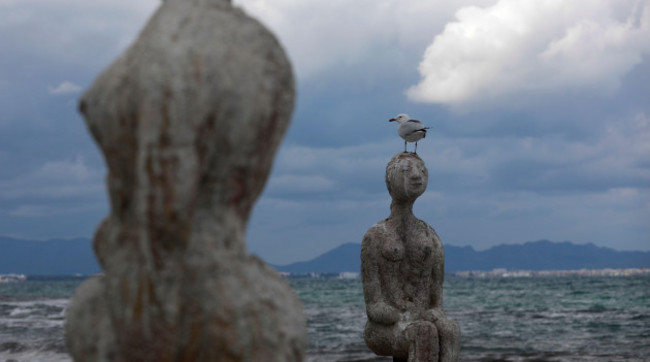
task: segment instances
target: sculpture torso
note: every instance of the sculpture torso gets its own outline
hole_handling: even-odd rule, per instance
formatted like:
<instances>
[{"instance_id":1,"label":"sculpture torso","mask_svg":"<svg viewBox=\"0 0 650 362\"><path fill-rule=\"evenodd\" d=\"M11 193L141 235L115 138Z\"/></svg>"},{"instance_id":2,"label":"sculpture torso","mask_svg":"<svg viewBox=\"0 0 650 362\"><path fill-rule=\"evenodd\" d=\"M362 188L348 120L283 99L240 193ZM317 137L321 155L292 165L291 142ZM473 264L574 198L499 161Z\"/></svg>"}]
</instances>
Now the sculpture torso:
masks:
<instances>
[{"instance_id":1,"label":"sculpture torso","mask_svg":"<svg viewBox=\"0 0 650 362\"><path fill-rule=\"evenodd\" d=\"M440 242L434 230L422 221L417 219L409 224L415 227L408 228L398 220L393 220L389 218L376 226L383 229L383 237L379 239L377 247L381 252L381 257L384 261L381 274L382 295L389 304L402 311L415 309L426 310L434 304L430 291L433 286L433 270L440 257ZM395 283L397 279L405 283ZM396 274L399 278L393 278Z\"/></svg>"}]
</instances>

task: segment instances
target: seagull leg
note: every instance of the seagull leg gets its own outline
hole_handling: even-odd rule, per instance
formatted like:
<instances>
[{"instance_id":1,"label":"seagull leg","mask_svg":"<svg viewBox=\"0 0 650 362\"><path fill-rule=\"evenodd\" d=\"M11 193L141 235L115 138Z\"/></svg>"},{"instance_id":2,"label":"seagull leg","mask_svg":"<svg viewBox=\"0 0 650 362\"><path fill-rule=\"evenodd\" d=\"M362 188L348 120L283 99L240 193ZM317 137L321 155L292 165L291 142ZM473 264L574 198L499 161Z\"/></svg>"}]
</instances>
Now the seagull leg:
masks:
<instances>
[{"instance_id":1,"label":"seagull leg","mask_svg":"<svg viewBox=\"0 0 650 362\"><path fill-rule=\"evenodd\" d=\"M414 154L417 154L417 142L415 142L415 149Z\"/></svg>"},{"instance_id":2,"label":"seagull leg","mask_svg":"<svg viewBox=\"0 0 650 362\"><path fill-rule=\"evenodd\" d=\"M407 153L407 141L405 141L405 148L404 153Z\"/></svg>"}]
</instances>

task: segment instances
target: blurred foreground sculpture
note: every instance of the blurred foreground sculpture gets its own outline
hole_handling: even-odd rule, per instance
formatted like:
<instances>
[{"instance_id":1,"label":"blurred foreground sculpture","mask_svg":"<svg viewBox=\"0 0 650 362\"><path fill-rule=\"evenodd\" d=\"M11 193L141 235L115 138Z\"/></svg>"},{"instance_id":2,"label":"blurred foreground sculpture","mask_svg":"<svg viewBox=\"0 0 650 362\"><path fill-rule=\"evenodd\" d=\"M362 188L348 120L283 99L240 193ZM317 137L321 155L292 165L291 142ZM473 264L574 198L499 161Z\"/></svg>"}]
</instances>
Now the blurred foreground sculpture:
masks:
<instances>
[{"instance_id":1,"label":"blurred foreground sculpture","mask_svg":"<svg viewBox=\"0 0 650 362\"><path fill-rule=\"evenodd\" d=\"M111 205L110 213L98 228L93 242L105 275L88 280L76 292L66 313L66 342L75 361L302 361L306 344L305 320L300 302L286 282L262 262L246 252L244 234L249 214L267 179L275 153L289 123L294 103L294 86L290 63L273 35L226 0L165 0L132 46L98 77L92 87L83 96L79 105L90 130L104 154L108 169L107 181Z\"/></svg>"},{"instance_id":2,"label":"blurred foreground sculpture","mask_svg":"<svg viewBox=\"0 0 650 362\"><path fill-rule=\"evenodd\" d=\"M397 153L386 166L386 184L392 199L390 217L372 226L364 236L361 253L363 286L368 320L364 332L364 338L369 348L378 355L393 356L395 361L424 362L447 362L458 361L460 348L460 330L456 322L446 317L442 303L442 290L444 275L444 248L434 229L414 216L412 209L415 200L427 190L428 172L424 163L415 153Z\"/></svg>"}]
</instances>

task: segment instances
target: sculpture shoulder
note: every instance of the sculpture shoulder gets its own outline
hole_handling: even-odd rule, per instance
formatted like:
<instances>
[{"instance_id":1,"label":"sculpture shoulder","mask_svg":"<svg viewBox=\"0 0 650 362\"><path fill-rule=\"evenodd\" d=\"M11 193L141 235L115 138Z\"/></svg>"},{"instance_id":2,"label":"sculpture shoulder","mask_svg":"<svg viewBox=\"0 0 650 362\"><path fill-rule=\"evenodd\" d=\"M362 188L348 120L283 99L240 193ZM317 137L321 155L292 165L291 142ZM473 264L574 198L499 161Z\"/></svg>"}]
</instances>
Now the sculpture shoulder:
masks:
<instances>
[{"instance_id":1,"label":"sculpture shoulder","mask_svg":"<svg viewBox=\"0 0 650 362\"><path fill-rule=\"evenodd\" d=\"M440 239L437 233L434 228L429 225L429 224L422 220L418 219L419 223L419 227L423 230L430 236L438 242L440 242Z\"/></svg>"},{"instance_id":2,"label":"sculpture shoulder","mask_svg":"<svg viewBox=\"0 0 650 362\"><path fill-rule=\"evenodd\" d=\"M368 229L364 235L363 242L372 242L383 239L387 232L386 223L386 219L375 224Z\"/></svg>"},{"instance_id":3,"label":"sculpture shoulder","mask_svg":"<svg viewBox=\"0 0 650 362\"><path fill-rule=\"evenodd\" d=\"M362 245L362 254L370 252L378 249L377 247L383 244L386 237L387 230L386 229L386 221L384 220L375 224L368 229L363 238Z\"/></svg>"}]
</instances>

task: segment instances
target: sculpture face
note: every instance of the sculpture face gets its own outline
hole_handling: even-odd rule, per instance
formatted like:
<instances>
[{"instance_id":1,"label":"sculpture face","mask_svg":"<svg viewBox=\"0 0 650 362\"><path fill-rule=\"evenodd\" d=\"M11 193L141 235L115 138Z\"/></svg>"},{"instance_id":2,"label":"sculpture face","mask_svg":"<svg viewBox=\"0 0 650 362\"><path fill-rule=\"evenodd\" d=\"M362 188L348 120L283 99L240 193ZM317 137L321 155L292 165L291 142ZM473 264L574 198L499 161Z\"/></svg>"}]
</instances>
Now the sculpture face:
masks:
<instances>
[{"instance_id":1,"label":"sculpture face","mask_svg":"<svg viewBox=\"0 0 650 362\"><path fill-rule=\"evenodd\" d=\"M423 161L416 156L402 154L398 154L389 164L386 170L386 182L389 193L394 200L401 201L413 201L423 194L426 189L428 182L428 171Z\"/></svg>"}]
</instances>

